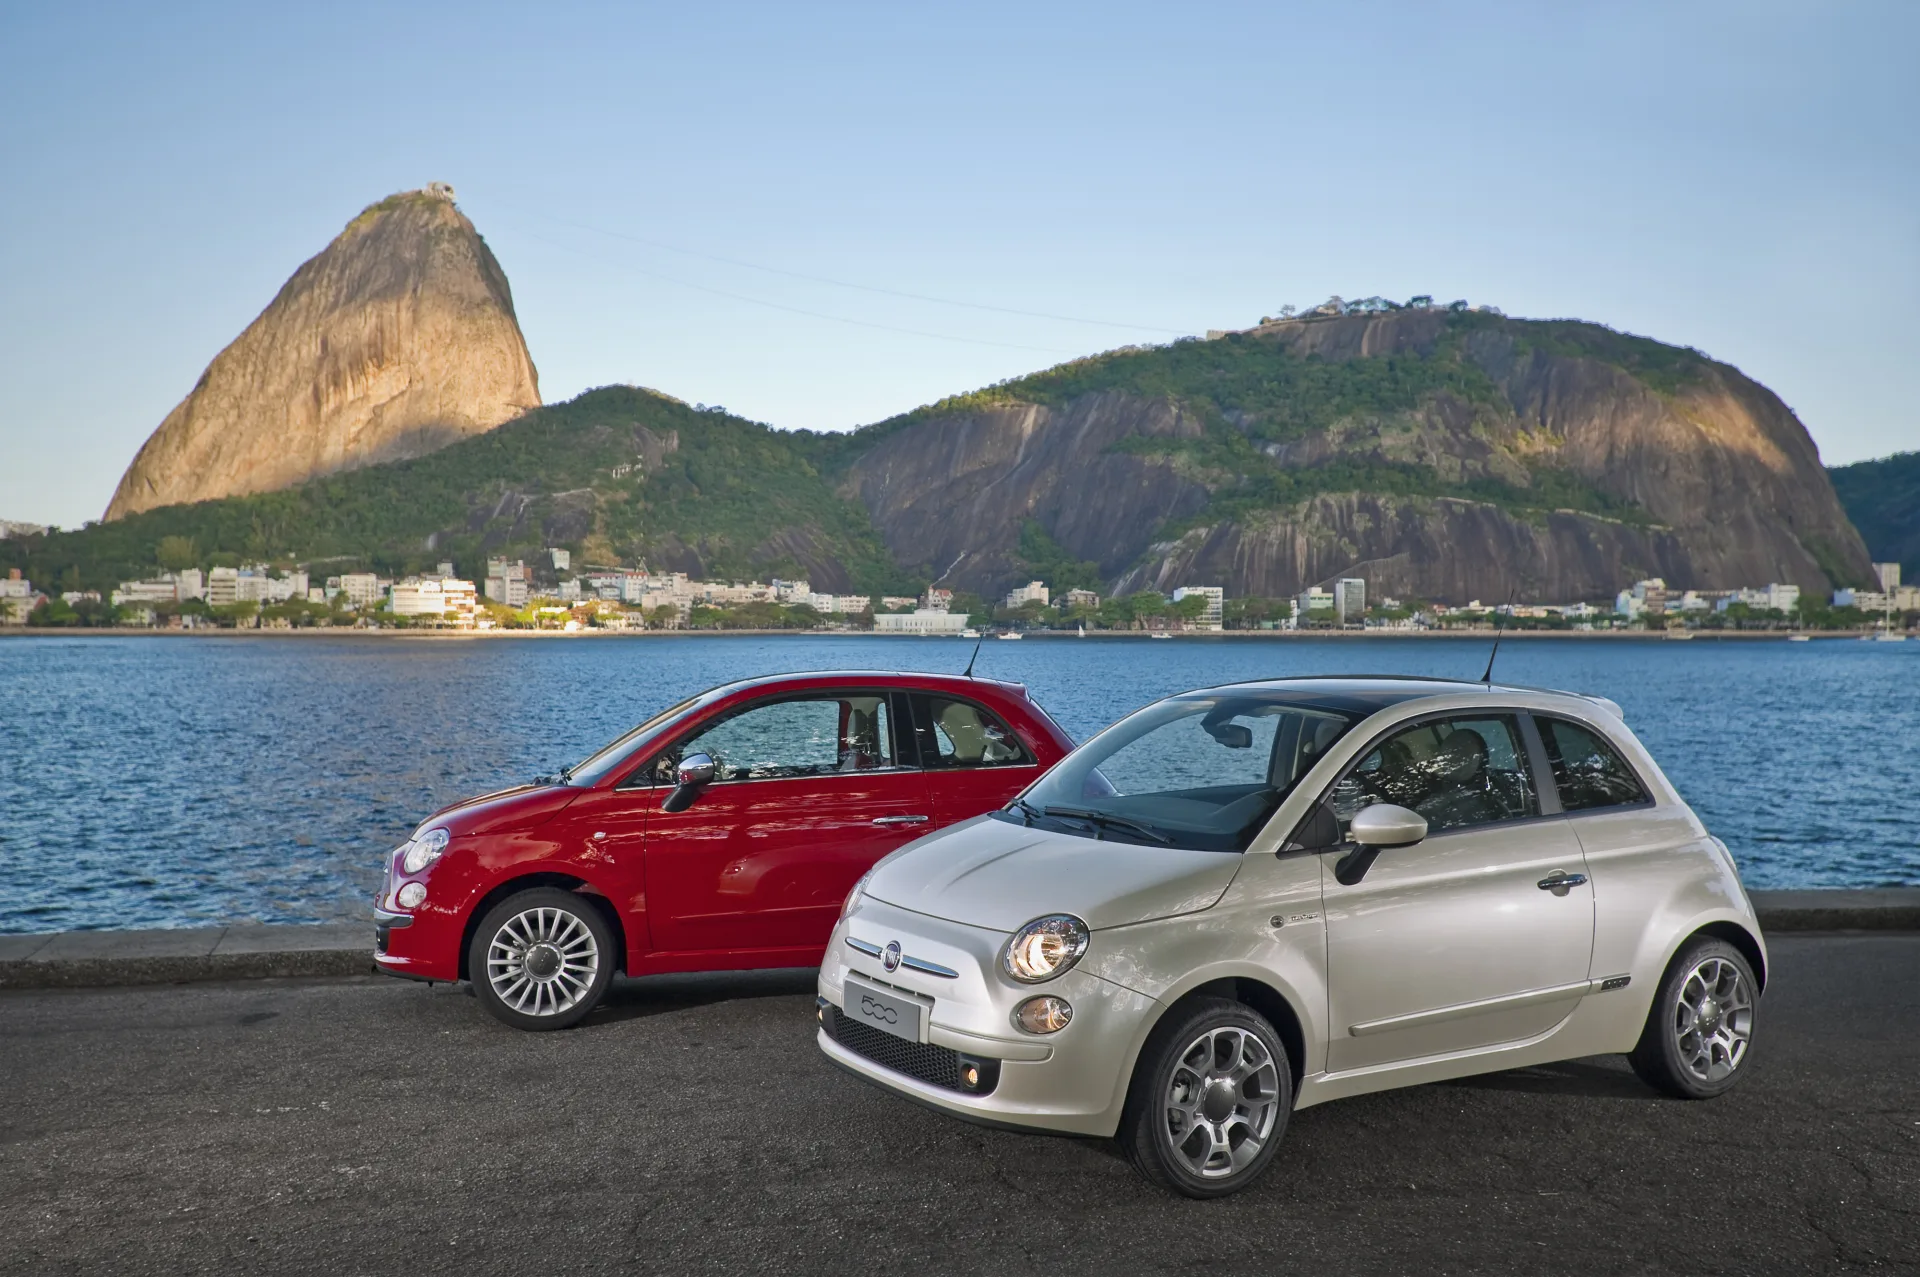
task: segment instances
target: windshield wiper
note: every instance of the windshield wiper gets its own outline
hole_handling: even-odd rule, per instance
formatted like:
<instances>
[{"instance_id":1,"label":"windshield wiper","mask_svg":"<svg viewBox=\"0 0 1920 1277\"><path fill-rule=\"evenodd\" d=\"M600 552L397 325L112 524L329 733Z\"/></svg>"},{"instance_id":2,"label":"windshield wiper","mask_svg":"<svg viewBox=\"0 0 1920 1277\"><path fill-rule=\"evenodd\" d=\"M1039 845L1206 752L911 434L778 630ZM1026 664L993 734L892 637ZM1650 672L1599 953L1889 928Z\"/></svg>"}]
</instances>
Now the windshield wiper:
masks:
<instances>
[{"instance_id":1,"label":"windshield wiper","mask_svg":"<svg viewBox=\"0 0 1920 1277\"><path fill-rule=\"evenodd\" d=\"M1172 839L1151 826L1126 817L1084 808L1050 806L1040 810L1040 815L1051 817L1062 817L1086 820L1100 827L1114 827L1127 829L1162 845L1171 845Z\"/></svg>"},{"instance_id":2,"label":"windshield wiper","mask_svg":"<svg viewBox=\"0 0 1920 1277\"><path fill-rule=\"evenodd\" d=\"M1020 810L1025 824L1031 826L1035 817L1043 817L1047 813L1022 799L1016 797L1009 805Z\"/></svg>"}]
</instances>

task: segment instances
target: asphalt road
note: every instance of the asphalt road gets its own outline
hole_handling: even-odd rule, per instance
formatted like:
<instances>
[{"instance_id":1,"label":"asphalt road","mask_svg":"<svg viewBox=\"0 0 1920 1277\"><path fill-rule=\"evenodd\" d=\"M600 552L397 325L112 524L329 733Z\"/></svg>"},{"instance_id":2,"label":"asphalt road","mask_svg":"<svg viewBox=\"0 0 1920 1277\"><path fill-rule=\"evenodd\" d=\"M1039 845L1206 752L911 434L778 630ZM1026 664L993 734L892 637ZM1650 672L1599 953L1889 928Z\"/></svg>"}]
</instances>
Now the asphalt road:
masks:
<instances>
[{"instance_id":1,"label":"asphalt road","mask_svg":"<svg viewBox=\"0 0 1920 1277\"><path fill-rule=\"evenodd\" d=\"M829 1272L855 1277L919 1273L1771 1273L1920 1270L1920 935L1778 938L1752 1074L1731 1096L1697 1105L1657 1098L1614 1059L1586 1061L1337 1102L1296 1114L1279 1160L1255 1189L1215 1204L1165 1197L1138 1180L1109 1143L996 1133L925 1112L831 1068L812 1046L810 972L635 982L575 1032L525 1036L493 1023L462 993L370 978L0 994L0 1273L302 1273Z\"/></svg>"}]
</instances>

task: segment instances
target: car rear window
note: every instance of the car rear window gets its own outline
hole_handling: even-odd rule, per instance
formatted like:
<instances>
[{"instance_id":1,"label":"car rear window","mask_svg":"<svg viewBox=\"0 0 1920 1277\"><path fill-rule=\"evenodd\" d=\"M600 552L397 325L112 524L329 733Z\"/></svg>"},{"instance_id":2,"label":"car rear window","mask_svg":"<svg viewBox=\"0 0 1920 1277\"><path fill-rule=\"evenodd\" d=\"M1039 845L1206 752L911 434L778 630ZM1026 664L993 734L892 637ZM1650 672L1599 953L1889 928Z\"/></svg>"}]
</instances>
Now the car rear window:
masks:
<instances>
[{"instance_id":1,"label":"car rear window","mask_svg":"<svg viewBox=\"0 0 1920 1277\"><path fill-rule=\"evenodd\" d=\"M1564 810L1574 812L1650 802L1647 792L1634 771L1595 730L1566 720L1535 716Z\"/></svg>"}]
</instances>

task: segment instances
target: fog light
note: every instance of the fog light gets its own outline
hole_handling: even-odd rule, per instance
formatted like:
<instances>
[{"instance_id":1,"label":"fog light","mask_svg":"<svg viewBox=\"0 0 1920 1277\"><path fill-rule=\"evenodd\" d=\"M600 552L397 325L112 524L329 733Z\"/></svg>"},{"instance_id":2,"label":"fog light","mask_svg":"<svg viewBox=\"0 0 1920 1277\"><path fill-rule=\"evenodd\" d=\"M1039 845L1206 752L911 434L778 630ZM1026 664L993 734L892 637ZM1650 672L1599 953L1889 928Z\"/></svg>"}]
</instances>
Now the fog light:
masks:
<instances>
[{"instance_id":1,"label":"fog light","mask_svg":"<svg viewBox=\"0 0 1920 1277\"><path fill-rule=\"evenodd\" d=\"M978 1067L969 1064L963 1071L963 1082L970 1089L978 1087L980 1077Z\"/></svg>"},{"instance_id":2,"label":"fog light","mask_svg":"<svg viewBox=\"0 0 1920 1277\"><path fill-rule=\"evenodd\" d=\"M409 909L416 908L424 902L427 896L427 890L423 883L413 882L405 885L398 891L397 900L401 907Z\"/></svg>"},{"instance_id":3,"label":"fog light","mask_svg":"<svg viewBox=\"0 0 1920 1277\"><path fill-rule=\"evenodd\" d=\"M1047 1034L1059 1031L1069 1024L1073 1014L1071 1006L1065 999L1052 995L1044 995L1028 999L1015 1008L1012 1019L1017 1028L1032 1034Z\"/></svg>"}]
</instances>

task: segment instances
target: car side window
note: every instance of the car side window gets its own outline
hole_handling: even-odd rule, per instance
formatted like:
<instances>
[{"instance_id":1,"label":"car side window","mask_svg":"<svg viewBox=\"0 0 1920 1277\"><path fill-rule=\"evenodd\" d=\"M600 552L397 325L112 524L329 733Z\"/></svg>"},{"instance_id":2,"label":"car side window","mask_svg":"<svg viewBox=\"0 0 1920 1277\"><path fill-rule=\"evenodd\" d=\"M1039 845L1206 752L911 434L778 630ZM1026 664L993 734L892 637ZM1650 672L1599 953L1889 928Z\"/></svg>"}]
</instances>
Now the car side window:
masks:
<instances>
[{"instance_id":1,"label":"car side window","mask_svg":"<svg viewBox=\"0 0 1920 1277\"><path fill-rule=\"evenodd\" d=\"M1343 841L1352 817L1367 806L1384 802L1406 807L1427 819L1430 833L1540 815L1540 807L1515 717L1502 715L1451 718L1417 724L1394 734L1364 755L1358 765L1334 787L1332 806Z\"/></svg>"},{"instance_id":2,"label":"car side window","mask_svg":"<svg viewBox=\"0 0 1920 1277\"><path fill-rule=\"evenodd\" d=\"M889 697L879 695L811 696L755 704L709 723L657 760L652 770L657 781L670 781L672 768L685 756L704 751L716 761L716 782L795 778L889 769L895 766L894 736Z\"/></svg>"},{"instance_id":3,"label":"car side window","mask_svg":"<svg viewBox=\"0 0 1920 1277\"><path fill-rule=\"evenodd\" d=\"M1573 722L1535 715L1564 811L1572 812L1648 802L1650 798L1633 770L1596 731Z\"/></svg>"},{"instance_id":4,"label":"car side window","mask_svg":"<svg viewBox=\"0 0 1920 1277\"><path fill-rule=\"evenodd\" d=\"M970 702L934 695L914 695L912 699L921 766L930 770L963 769L1023 764L1031 761L1019 739L996 715Z\"/></svg>"}]
</instances>

